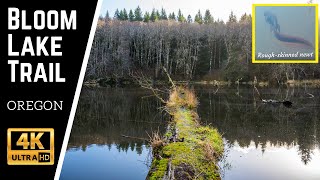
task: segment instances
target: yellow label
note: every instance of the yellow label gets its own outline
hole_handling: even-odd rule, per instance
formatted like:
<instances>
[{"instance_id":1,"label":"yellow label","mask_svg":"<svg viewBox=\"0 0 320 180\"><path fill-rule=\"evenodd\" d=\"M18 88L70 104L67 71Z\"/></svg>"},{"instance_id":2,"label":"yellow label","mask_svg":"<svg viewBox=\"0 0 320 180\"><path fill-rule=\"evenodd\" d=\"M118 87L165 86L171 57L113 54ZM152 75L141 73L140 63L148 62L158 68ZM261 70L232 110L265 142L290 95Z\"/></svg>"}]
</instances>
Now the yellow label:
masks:
<instances>
[{"instance_id":1,"label":"yellow label","mask_svg":"<svg viewBox=\"0 0 320 180\"><path fill-rule=\"evenodd\" d=\"M8 165L54 165L54 128L9 128L7 132L7 161Z\"/></svg>"}]
</instances>

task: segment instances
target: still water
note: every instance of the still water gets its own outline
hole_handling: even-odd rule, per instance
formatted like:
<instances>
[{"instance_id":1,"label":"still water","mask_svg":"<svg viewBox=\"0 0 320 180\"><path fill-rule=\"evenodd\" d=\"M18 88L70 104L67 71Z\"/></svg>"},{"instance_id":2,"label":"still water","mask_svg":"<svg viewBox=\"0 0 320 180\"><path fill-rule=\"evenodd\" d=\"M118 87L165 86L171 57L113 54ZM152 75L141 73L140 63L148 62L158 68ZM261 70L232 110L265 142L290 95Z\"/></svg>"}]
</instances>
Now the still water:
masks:
<instances>
[{"instance_id":1,"label":"still water","mask_svg":"<svg viewBox=\"0 0 320 180\"><path fill-rule=\"evenodd\" d=\"M289 99L294 102L293 107L275 106L260 103L252 88L221 88L217 92L215 87L206 86L194 87L200 102L198 110L202 123L214 126L223 134L225 145L225 153L219 165L223 179L320 179L320 106L320 89L292 88L270 89L259 89L264 99ZM151 159L147 140L152 131L164 132L165 127L169 117L160 111L162 104L148 91L137 88L112 88L90 89L84 88L81 95L70 139L61 174L61 179L146 179ZM123 137L123 135L132 137L131 138Z\"/></svg>"}]
</instances>

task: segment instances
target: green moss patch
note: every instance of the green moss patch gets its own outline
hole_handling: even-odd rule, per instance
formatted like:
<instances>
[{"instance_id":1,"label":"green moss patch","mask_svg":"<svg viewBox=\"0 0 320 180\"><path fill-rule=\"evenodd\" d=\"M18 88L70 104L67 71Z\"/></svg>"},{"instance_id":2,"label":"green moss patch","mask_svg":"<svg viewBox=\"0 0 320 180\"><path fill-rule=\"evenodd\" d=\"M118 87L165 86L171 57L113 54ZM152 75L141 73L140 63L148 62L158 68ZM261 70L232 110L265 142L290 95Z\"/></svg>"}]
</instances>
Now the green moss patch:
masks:
<instances>
[{"instance_id":1,"label":"green moss patch","mask_svg":"<svg viewBox=\"0 0 320 180\"><path fill-rule=\"evenodd\" d=\"M153 170L152 168L151 171L152 171L150 176L149 177L150 180L155 180L162 179L162 178L165 174L167 170L168 161L170 160L166 159L162 159L158 160L159 159L154 159L152 163Z\"/></svg>"}]
</instances>

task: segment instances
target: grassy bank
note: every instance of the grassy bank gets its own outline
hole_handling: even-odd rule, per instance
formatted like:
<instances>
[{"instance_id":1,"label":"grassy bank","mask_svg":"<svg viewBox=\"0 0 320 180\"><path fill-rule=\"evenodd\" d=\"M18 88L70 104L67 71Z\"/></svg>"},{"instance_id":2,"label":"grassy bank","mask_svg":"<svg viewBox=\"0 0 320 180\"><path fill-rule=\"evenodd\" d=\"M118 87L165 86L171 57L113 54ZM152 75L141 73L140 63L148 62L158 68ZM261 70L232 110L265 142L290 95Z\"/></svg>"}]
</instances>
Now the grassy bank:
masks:
<instances>
[{"instance_id":1,"label":"grassy bank","mask_svg":"<svg viewBox=\"0 0 320 180\"><path fill-rule=\"evenodd\" d=\"M193 92L187 89L179 87L180 88L175 88L171 91L169 99L166 104L166 109L172 116L172 120L168 127L164 137L154 136L152 141L153 153L153 161L147 179L220 179L219 170L216 164L223 151L223 142L221 136L216 129L206 126L201 126L199 122L199 117L196 111L198 102Z\"/></svg>"}]
</instances>

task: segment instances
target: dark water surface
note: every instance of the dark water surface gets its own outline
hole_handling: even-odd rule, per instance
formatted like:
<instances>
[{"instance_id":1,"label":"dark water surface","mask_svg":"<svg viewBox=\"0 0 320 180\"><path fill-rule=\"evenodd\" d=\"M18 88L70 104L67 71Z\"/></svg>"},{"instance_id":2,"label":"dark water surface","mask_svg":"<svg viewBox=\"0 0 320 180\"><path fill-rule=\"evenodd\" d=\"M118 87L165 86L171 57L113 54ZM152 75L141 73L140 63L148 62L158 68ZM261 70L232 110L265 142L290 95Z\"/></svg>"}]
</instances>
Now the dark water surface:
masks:
<instances>
[{"instance_id":1,"label":"dark water surface","mask_svg":"<svg viewBox=\"0 0 320 180\"><path fill-rule=\"evenodd\" d=\"M223 135L225 146L225 155L219 164L223 179L320 179L320 93L319 89L292 88L270 89L259 89L264 99L289 99L294 103L292 108L260 103L252 88L221 88L215 93L216 88L208 86L194 87L200 102L198 110L202 123L214 125ZM164 132L168 117L165 113L161 113L161 102L152 96L151 92L138 88L112 88L90 89L83 88L76 114L69 143L62 170L61 179L145 179L149 169L150 161L150 149L147 140L152 131ZM122 135L130 136L134 138L121 137Z\"/></svg>"}]
</instances>

